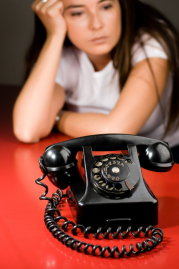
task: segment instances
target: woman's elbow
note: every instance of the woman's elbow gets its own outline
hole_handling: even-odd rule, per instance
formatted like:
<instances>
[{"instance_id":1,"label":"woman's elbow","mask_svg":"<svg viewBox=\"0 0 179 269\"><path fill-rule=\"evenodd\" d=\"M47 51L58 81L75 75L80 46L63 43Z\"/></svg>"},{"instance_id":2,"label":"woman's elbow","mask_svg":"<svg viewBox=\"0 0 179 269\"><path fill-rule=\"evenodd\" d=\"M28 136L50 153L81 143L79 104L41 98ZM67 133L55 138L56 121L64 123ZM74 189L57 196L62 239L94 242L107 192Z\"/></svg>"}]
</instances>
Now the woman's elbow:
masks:
<instances>
[{"instance_id":1,"label":"woman's elbow","mask_svg":"<svg viewBox=\"0 0 179 269\"><path fill-rule=\"evenodd\" d=\"M39 141L41 137L36 134L33 134L32 132L25 128L21 129L14 126L13 127L13 132L15 136L17 139L18 140L23 143L35 143L39 142Z\"/></svg>"}]
</instances>

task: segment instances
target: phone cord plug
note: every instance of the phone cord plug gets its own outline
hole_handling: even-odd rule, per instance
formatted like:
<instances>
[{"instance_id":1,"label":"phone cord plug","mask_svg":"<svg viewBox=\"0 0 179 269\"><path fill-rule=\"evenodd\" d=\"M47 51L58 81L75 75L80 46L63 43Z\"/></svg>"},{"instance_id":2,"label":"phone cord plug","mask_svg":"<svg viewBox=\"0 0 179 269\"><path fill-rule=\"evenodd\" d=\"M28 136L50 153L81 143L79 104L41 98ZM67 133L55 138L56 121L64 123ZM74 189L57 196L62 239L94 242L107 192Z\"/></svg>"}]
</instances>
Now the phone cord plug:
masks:
<instances>
[{"instance_id":1,"label":"phone cord plug","mask_svg":"<svg viewBox=\"0 0 179 269\"><path fill-rule=\"evenodd\" d=\"M68 197L68 193L63 194L62 190L58 189L52 196L52 197L47 199L49 201L46 207L44 217L44 221L47 228L52 234L55 238L68 247L79 252L83 252L88 255L91 254L94 256L118 258L125 256L136 255L143 253L148 252L155 248L158 244L162 242L163 238L163 231L159 228L155 228L152 226L146 227L148 228L140 227L135 233L132 229L132 227L128 227L128 228L124 233L121 226L117 228L116 232L113 232L111 227L107 228L107 229L100 227L95 231L93 227L89 227L85 228L84 226L79 224L77 226L73 221L68 221L66 217L62 216L60 212L57 208L58 204L62 203L62 199ZM93 234L94 238L98 239L100 235L105 239L112 236L115 240L120 237L125 238L130 234L135 237L139 237L142 233L146 237L150 234L150 238L145 239L142 243L137 242L135 246L131 244L128 251L125 245L123 245L121 251L119 249L116 245L112 249L108 246L103 247L99 245L95 245L80 241L74 238L65 232L70 226L74 226L71 231L73 235L77 235L77 230L79 230L85 235L83 236L87 238L89 234ZM64 222L60 229L57 223L62 220ZM36 183L45 187L45 184L40 183L41 177ZM45 199L46 192L39 199Z\"/></svg>"}]
</instances>

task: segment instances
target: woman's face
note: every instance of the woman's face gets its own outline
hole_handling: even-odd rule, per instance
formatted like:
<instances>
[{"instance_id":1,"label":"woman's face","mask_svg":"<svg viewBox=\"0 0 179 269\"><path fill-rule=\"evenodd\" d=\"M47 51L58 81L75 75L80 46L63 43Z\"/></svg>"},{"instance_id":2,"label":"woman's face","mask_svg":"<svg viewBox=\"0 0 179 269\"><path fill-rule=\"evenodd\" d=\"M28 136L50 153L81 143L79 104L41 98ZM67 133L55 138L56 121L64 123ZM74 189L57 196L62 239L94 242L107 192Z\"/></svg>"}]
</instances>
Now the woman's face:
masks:
<instances>
[{"instance_id":1,"label":"woman's face","mask_svg":"<svg viewBox=\"0 0 179 269\"><path fill-rule=\"evenodd\" d=\"M68 30L67 35L71 42L79 49L84 51L88 54L93 55L102 55L109 54L118 42L120 38L121 32L121 10L120 5L118 0L63 0L64 6L64 17L66 21Z\"/></svg>"}]
</instances>

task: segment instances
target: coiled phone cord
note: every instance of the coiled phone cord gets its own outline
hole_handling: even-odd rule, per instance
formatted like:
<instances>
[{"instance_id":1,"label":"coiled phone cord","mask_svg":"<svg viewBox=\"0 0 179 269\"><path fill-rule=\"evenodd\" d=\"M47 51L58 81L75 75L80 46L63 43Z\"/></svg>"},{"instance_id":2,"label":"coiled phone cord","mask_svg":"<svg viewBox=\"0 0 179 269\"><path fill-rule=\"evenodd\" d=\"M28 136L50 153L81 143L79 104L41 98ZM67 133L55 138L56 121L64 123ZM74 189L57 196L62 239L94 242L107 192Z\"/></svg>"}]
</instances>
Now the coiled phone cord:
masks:
<instances>
[{"instance_id":1,"label":"coiled phone cord","mask_svg":"<svg viewBox=\"0 0 179 269\"><path fill-rule=\"evenodd\" d=\"M70 198L68 194L69 193L63 194L62 190L58 189L55 194L54 192L51 198L47 197L46 196L48 192L48 186L41 182L48 173L44 172L43 176L34 181L45 188L45 192L41 195L39 199L44 200L49 200L45 210L44 219L45 224L47 228L52 234L55 238L68 247L79 252L83 252L86 254L91 254L94 256L108 257L115 258L120 258L124 256L139 255L137 254L148 252L155 248L158 244L162 242L163 238L163 231L159 228L155 228L152 226L145 228L140 226L136 233L133 231L130 225L125 232L122 231L122 227L119 226L116 231L117 232L112 232L112 228L110 227L106 229L99 227L96 232L93 227L89 227L85 228L83 225L79 224L76 225L73 221L68 221L66 217L62 216L60 212L57 208L58 204L62 201L63 198ZM120 237L125 238L130 234L134 237L139 237L141 233L146 237L150 234L150 238L145 239L142 243L137 242L135 246L136 250L135 251L134 246L135 245L131 244L128 252L125 245L123 245L121 251L119 249L116 245L112 249L108 246L103 247L98 245L89 244L83 241L80 241L74 238L65 232L69 226L73 226L71 231L73 235L77 235L78 228L83 234L86 239L91 232L96 240L101 235L105 240L111 236L115 239ZM61 229L57 223L61 220L65 221L64 222Z\"/></svg>"}]
</instances>

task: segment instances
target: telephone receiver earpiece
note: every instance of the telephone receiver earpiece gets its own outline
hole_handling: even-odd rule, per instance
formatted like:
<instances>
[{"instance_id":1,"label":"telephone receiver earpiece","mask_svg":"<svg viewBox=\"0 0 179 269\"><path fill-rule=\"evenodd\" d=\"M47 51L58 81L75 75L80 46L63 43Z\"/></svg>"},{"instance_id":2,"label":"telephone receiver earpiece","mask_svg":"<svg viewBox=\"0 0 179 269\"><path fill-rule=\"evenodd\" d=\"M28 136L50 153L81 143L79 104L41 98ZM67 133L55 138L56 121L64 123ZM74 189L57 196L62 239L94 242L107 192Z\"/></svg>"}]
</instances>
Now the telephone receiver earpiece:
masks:
<instances>
[{"instance_id":1,"label":"telephone receiver earpiece","mask_svg":"<svg viewBox=\"0 0 179 269\"><path fill-rule=\"evenodd\" d=\"M77 138L58 143L47 147L42 157L43 164L47 172L48 177L53 184L62 189L67 188L70 183L72 176L75 177L76 173L77 160L75 158L78 151L82 151L82 146L91 146L93 151L106 151L123 150L127 150L129 145L136 145L137 149L138 149L140 165L144 168L152 171L165 172L170 170L174 164L172 154L170 149L167 143L162 141L144 137L130 135L116 134L106 134L104 135L95 135Z\"/></svg>"},{"instance_id":2,"label":"telephone receiver earpiece","mask_svg":"<svg viewBox=\"0 0 179 269\"><path fill-rule=\"evenodd\" d=\"M52 145L46 149L42 157L43 165L44 165L47 172L48 177L53 184L59 188L64 189L68 187L72 173L74 169L74 167L76 167L77 160L75 159L75 155L73 155L71 151L67 148L64 147L60 145Z\"/></svg>"},{"instance_id":3,"label":"telephone receiver earpiece","mask_svg":"<svg viewBox=\"0 0 179 269\"><path fill-rule=\"evenodd\" d=\"M148 170L159 172L166 172L170 170L173 165L173 160L171 151L169 147L161 142L156 142L145 148L147 149L139 151L139 157L140 165L144 168Z\"/></svg>"}]
</instances>

